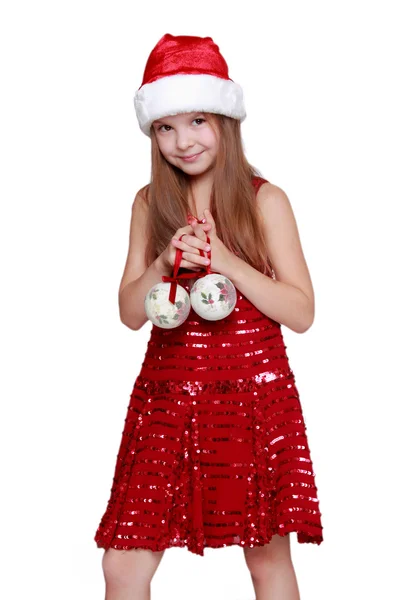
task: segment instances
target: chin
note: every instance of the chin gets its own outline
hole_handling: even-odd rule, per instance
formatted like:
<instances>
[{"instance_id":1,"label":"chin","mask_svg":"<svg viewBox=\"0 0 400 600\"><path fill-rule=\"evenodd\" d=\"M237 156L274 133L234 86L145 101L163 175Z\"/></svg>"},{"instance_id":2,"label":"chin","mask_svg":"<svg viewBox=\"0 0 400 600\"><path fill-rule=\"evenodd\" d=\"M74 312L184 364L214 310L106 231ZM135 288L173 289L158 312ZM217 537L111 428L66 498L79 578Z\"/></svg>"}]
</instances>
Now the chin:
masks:
<instances>
[{"instance_id":1,"label":"chin","mask_svg":"<svg viewBox=\"0 0 400 600\"><path fill-rule=\"evenodd\" d=\"M215 163L211 161L207 164L193 163L186 163L188 164L182 163L176 164L177 167L181 169L181 170L190 174L194 174L199 175L208 171L214 168Z\"/></svg>"},{"instance_id":2,"label":"chin","mask_svg":"<svg viewBox=\"0 0 400 600\"><path fill-rule=\"evenodd\" d=\"M199 176L208 172L211 170L211 166L206 166L208 167L201 167L194 168L196 167L190 168L184 168L178 167L184 172L189 175L195 176Z\"/></svg>"}]
</instances>

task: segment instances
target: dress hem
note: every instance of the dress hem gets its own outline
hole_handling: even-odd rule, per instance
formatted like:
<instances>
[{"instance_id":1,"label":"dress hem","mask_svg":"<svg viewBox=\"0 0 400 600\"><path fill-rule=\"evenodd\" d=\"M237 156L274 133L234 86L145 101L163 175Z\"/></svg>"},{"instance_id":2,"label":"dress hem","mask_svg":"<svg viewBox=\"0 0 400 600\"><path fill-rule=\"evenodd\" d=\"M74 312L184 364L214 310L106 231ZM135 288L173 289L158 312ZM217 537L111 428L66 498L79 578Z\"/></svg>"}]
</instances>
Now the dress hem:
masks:
<instances>
[{"instance_id":1,"label":"dress hem","mask_svg":"<svg viewBox=\"0 0 400 600\"><path fill-rule=\"evenodd\" d=\"M168 542L140 543L137 545L129 546L103 542L95 537L96 546L100 549L107 549L112 548L118 550L146 549L155 552L163 551L170 548L185 548L190 552L197 555L204 556L204 549L218 549L226 547L239 546L243 548L261 547L270 543L273 535L278 535L283 538L291 533L297 534L297 542L300 544L314 544L319 546L323 541L322 533L313 535L303 531L293 530L287 530L283 532L275 532L268 538L261 542L252 542L247 540L237 541L231 541L222 543L218 542L207 542L200 548L191 543L186 540L178 540L174 543Z\"/></svg>"}]
</instances>

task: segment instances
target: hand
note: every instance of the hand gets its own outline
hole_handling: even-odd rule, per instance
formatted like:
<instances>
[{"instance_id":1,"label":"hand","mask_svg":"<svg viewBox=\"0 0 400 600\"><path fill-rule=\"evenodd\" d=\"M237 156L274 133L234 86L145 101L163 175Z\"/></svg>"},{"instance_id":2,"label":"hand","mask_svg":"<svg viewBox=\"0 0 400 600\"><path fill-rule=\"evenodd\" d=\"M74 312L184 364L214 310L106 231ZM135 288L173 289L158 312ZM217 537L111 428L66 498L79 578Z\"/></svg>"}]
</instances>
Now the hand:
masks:
<instances>
[{"instance_id":1,"label":"hand","mask_svg":"<svg viewBox=\"0 0 400 600\"><path fill-rule=\"evenodd\" d=\"M200 255L200 249L204 251L207 243L204 235L204 241L200 240L194 233L190 224L177 230L170 242L161 255L161 258L166 266L173 268L175 263L176 249L178 248L183 251L180 267L196 271L202 271L210 262L208 258L204 258L204 255ZM180 241L179 239L183 234L187 234Z\"/></svg>"},{"instance_id":2,"label":"hand","mask_svg":"<svg viewBox=\"0 0 400 600\"><path fill-rule=\"evenodd\" d=\"M206 220L205 224L193 220L190 222L196 237L201 240L206 240L206 233L210 239L211 251L211 263L210 267L212 271L226 275L230 268L230 264L234 255L224 244L217 235L215 222L210 211L206 208L203 214Z\"/></svg>"}]
</instances>

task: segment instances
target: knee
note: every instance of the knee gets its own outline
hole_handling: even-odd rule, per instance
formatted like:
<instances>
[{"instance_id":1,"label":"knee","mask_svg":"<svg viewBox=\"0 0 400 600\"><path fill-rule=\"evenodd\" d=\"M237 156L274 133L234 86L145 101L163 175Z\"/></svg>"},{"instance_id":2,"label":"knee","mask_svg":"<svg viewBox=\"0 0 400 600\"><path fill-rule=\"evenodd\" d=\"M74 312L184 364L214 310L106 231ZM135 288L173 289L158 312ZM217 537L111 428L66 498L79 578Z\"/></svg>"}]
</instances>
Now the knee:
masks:
<instances>
[{"instance_id":1,"label":"knee","mask_svg":"<svg viewBox=\"0 0 400 600\"><path fill-rule=\"evenodd\" d=\"M120 586L130 584L136 584L144 587L149 586L164 552L154 552L150 550L142 549L118 550L110 548L104 552L102 560L102 567L105 579L108 584Z\"/></svg>"},{"instance_id":2,"label":"knee","mask_svg":"<svg viewBox=\"0 0 400 600\"><path fill-rule=\"evenodd\" d=\"M291 561L289 536L281 537L276 535L272 537L271 542L263 546L259 546L251 548L243 548L246 564L253 580L259 580L264 578L271 570L275 571L279 568L285 568L292 564Z\"/></svg>"}]
</instances>

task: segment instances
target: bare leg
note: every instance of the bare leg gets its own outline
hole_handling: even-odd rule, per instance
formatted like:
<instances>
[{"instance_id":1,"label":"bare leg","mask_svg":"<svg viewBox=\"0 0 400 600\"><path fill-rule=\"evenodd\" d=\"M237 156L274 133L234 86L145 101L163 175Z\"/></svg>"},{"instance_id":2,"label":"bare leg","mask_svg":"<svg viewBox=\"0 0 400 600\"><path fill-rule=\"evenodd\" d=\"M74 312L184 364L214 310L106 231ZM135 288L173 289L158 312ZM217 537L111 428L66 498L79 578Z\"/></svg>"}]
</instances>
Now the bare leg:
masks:
<instances>
[{"instance_id":1,"label":"bare leg","mask_svg":"<svg viewBox=\"0 0 400 600\"><path fill-rule=\"evenodd\" d=\"M300 596L295 573L291 558L289 533L283 537L276 534L272 538L270 543L263 546L250 548L243 548L245 559L250 572L256 596L256 600L300 600Z\"/></svg>"},{"instance_id":2,"label":"bare leg","mask_svg":"<svg viewBox=\"0 0 400 600\"><path fill-rule=\"evenodd\" d=\"M154 552L147 549L118 550L110 548L103 553L102 566L106 584L106 593L105 600L150 600L150 585L153 577L165 551Z\"/></svg>"}]
</instances>

